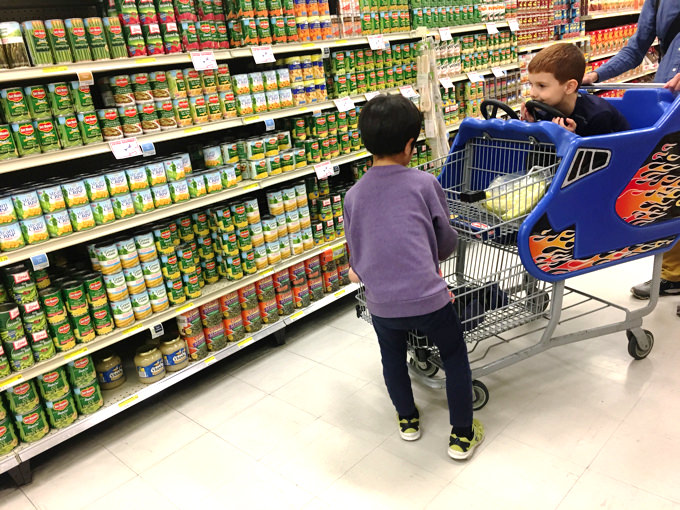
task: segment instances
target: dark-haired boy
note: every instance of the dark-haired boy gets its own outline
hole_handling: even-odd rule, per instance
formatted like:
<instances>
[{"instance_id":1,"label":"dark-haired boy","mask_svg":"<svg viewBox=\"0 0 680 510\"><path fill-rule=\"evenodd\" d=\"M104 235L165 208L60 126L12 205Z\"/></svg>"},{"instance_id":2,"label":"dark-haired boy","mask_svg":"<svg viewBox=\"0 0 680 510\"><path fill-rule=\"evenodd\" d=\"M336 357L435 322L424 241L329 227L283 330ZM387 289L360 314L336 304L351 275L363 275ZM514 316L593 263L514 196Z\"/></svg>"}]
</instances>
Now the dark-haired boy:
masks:
<instances>
[{"instance_id":1,"label":"dark-haired boy","mask_svg":"<svg viewBox=\"0 0 680 510\"><path fill-rule=\"evenodd\" d=\"M457 244L457 232L449 225L449 211L443 190L436 178L425 172L406 167L410 160L421 128L421 114L411 101L400 96L381 95L369 101L361 112L359 127L364 144L373 155L373 166L346 195L344 206L345 225L353 278L358 277L365 286L367 304L380 345L384 379L391 399L397 411L401 438L414 441L420 437L419 414L415 404L407 364L407 332L415 329L426 335L439 349L446 374L446 385L452 431L449 440L448 455L455 459L468 459L484 438L484 430L480 421L473 420L471 374L462 327L451 302L446 283L439 274L439 262L450 256Z\"/></svg>"},{"instance_id":2,"label":"dark-haired boy","mask_svg":"<svg viewBox=\"0 0 680 510\"><path fill-rule=\"evenodd\" d=\"M588 136L612 133L631 129L630 125L623 115L605 99L594 95L580 94L578 90L585 71L585 59L582 52L573 44L565 43L556 43L540 51L530 62L528 68L528 78L531 85L530 98L554 107L565 115L565 119L550 116L542 112L537 113L538 118L534 119L522 104L522 118L531 122L538 120L549 120L580 136Z\"/></svg>"}]
</instances>

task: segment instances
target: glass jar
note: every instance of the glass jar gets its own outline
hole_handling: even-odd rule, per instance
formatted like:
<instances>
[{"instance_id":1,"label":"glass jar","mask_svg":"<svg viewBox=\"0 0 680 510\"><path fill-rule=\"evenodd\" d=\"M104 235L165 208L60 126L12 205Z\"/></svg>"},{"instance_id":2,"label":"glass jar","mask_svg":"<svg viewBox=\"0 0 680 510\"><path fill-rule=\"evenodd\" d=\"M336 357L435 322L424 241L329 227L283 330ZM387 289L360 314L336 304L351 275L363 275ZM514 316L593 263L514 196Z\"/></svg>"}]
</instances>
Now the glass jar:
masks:
<instances>
[{"instance_id":1,"label":"glass jar","mask_svg":"<svg viewBox=\"0 0 680 510\"><path fill-rule=\"evenodd\" d=\"M108 390L116 388L120 386L127 380L123 370L122 361L118 355L111 351L105 351L97 361L96 360L95 367L98 381L102 390Z\"/></svg>"},{"instance_id":2,"label":"glass jar","mask_svg":"<svg viewBox=\"0 0 680 510\"><path fill-rule=\"evenodd\" d=\"M179 336L168 335L160 340L160 350L162 355L163 363L167 372L173 372L178 371L186 367L189 363L189 359L186 346L184 339Z\"/></svg>"},{"instance_id":3,"label":"glass jar","mask_svg":"<svg viewBox=\"0 0 680 510\"><path fill-rule=\"evenodd\" d=\"M140 382L146 384L150 384L162 379L165 375L165 368L163 364L162 356L160 351L156 346L147 344L137 349L134 361Z\"/></svg>"}]
</instances>

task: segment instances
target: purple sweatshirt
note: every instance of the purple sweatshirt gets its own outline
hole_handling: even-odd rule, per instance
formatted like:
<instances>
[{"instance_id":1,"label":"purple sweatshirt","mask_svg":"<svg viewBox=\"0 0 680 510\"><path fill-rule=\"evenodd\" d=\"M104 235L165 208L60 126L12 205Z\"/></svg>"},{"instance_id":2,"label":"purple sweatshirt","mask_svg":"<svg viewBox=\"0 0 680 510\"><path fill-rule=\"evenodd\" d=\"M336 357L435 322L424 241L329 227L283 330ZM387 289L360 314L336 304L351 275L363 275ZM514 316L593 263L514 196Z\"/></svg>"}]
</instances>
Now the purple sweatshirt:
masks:
<instances>
[{"instance_id":1,"label":"purple sweatshirt","mask_svg":"<svg viewBox=\"0 0 680 510\"><path fill-rule=\"evenodd\" d=\"M368 310L374 315L387 318L424 315L440 309L450 301L446 284L439 274L439 262L450 256L457 244L457 232L449 225L449 211L443 190L435 177L425 172L397 165L371 167L371 169L346 194L344 205L345 231L350 253L350 264L365 286Z\"/></svg>"}]
</instances>

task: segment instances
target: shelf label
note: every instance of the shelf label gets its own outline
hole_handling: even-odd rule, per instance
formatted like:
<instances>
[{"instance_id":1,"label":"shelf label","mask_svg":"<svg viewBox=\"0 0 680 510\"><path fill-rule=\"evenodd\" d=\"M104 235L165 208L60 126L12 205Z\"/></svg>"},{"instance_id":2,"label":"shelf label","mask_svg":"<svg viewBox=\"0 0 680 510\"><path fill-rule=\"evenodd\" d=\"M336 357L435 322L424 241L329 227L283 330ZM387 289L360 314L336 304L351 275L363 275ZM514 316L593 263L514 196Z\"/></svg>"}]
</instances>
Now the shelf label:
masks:
<instances>
[{"instance_id":1,"label":"shelf label","mask_svg":"<svg viewBox=\"0 0 680 510\"><path fill-rule=\"evenodd\" d=\"M237 345L242 348L251 343L254 341L254 338L251 336L239 342Z\"/></svg>"},{"instance_id":2,"label":"shelf label","mask_svg":"<svg viewBox=\"0 0 680 510\"><path fill-rule=\"evenodd\" d=\"M305 312L304 311L300 311L290 315L289 319L290 321L294 321L300 318L304 315Z\"/></svg>"},{"instance_id":3,"label":"shelf label","mask_svg":"<svg viewBox=\"0 0 680 510\"><path fill-rule=\"evenodd\" d=\"M321 54L323 59L330 58L331 54L330 49L329 47L325 47L321 48Z\"/></svg>"},{"instance_id":4,"label":"shelf label","mask_svg":"<svg viewBox=\"0 0 680 510\"><path fill-rule=\"evenodd\" d=\"M265 123L266 132L267 131L273 131L275 128L275 123L274 119L265 119L264 123Z\"/></svg>"},{"instance_id":5,"label":"shelf label","mask_svg":"<svg viewBox=\"0 0 680 510\"><path fill-rule=\"evenodd\" d=\"M262 46L251 46L251 52L256 64L274 63L276 60L274 55L272 49L271 45L264 45Z\"/></svg>"},{"instance_id":6,"label":"shelf label","mask_svg":"<svg viewBox=\"0 0 680 510\"><path fill-rule=\"evenodd\" d=\"M365 97L366 101L369 101L375 97L381 95L381 92L377 91L371 91L373 92L369 92L365 93Z\"/></svg>"},{"instance_id":7,"label":"shelf label","mask_svg":"<svg viewBox=\"0 0 680 510\"><path fill-rule=\"evenodd\" d=\"M366 151L363 151L358 153L357 152L356 156L361 158L362 157L368 157L369 155L370 154Z\"/></svg>"},{"instance_id":8,"label":"shelf label","mask_svg":"<svg viewBox=\"0 0 680 510\"><path fill-rule=\"evenodd\" d=\"M337 298L341 297L342 296L346 293L346 289L342 289L334 294L334 297Z\"/></svg>"},{"instance_id":9,"label":"shelf label","mask_svg":"<svg viewBox=\"0 0 680 510\"><path fill-rule=\"evenodd\" d=\"M382 50L386 48L386 43L382 34L377 34L375 35L368 35L367 37L369 45L372 50Z\"/></svg>"},{"instance_id":10,"label":"shelf label","mask_svg":"<svg viewBox=\"0 0 680 510\"><path fill-rule=\"evenodd\" d=\"M30 258L34 271L45 269L50 266L49 260L46 254L42 253Z\"/></svg>"},{"instance_id":11,"label":"shelf label","mask_svg":"<svg viewBox=\"0 0 680 510\"><path fill-rule=\"evenodd\" d=\"M213 69L217 69L217 63L215 57L214 52L210 50L207 51L191 52L190 55L194 68L199 71L209 70Z\"/></svg>"},{"instance_id":12,"label":"shelf label","mask_svg":"<svg viewBox=\"0 0 680 510\"><path fill-rule=\"evenodd\" d=\"M152 339L154 339L164 335L164 328L162 323L161 323L153 325L149 328L150 330Z\"/></svg>"},{"instance_id":13,"label":"shelf label","mask_svg":"<svg viewBox=\"0 0 680 510\"><path fill-rule=\"evenodd\" d=\"M19 374L18 374L5 381L5 382L3 386L1 388L3 391L13 386L17 383L23 379L23 375Z\"/></svg>"},{"instance_id":14,"label":"shelf label","mask_svg":"<svg viewBox=\"0 0 680 510\"><path fill-rule=\"evenodd\" d=\"M441 41L448 41L452 40L452 36L449 27L443 27L439 28L439 33Z\"/></svg>"},{"instance_id":15,"label":"shelf label","mask_svg":"<svg viewBox=\"0 0 680 510\"><path fill-rule=\"evenodd\" d=\"M274 269L273 268L269 268L262 271L258 273L258 274L264 277L274 273Z\"/></svg>"},{"instance_id":16,"label":"shelf label","mask_svg":"<svg viewBox=\"0 0 680 510\"><path fill-rule=\"evenodd\" d=\"M64 356L64 360L66 361L70 361L72 359L76 358L81 357L87 353L88 351L87 346L76 351L71 353Z\"/></svg>"},{"instance_id":17,"label":"shelf label","mask_svg":"<svg viewBox=\"0 0 680 510\"><path fill-rule=\"evenodd\" d=\"M5 255L1 256L0 257L0 263L5 262L8 260L8 257Z\"/></svg>"},{"instance_id":18,"label":"shelf label","mask_svg":"<svg viewBox=\"0 0 680 510\"><path fill-rule=\"evenodd\" d=\"M259 183L255 183L244 187L243 188L244 191L250 191L254 190L259 189Z\"/></svg>"},{"instance_id":19,"label":"shelf label","mask_svg":"<svg viewBox=\"0 0 680 510\"><path fill-rule=\"evenodd\" d=\"M136 137L119 140L109 142L110 149L116 159L124 159L142 155L142 151Z\"/></svg>"},{"instance_id":20,"label":"shelf label","mask_svg":"<svg viewBox=\"0 0 680 510\"><path fill-rule=\"evenodd\" d=\"M142 151L142 155L145 157L153 156L156 155L155 145L151 142L143 142L139 144Z\"/></svg>"},{"instance_id":21,"label":"shelf label","mask_svg":"<svg viewBox=\"0 0 680 510\"><path fill-rule=\"evenodd\" d=\"M69 71L67 66L58 66L56 67L49 67L43 68L43 72L46 73L56 73Z\"/></svg>"},{"instance_id":22,"label":"shelf label","mask_svg":"<svg viewBox=\"0 0 680 510\"><path fill-rule=\"evenodd\" d=\"M181 313L190 309L194 307L194 306L193 302L189 302L182 306L177 309L177 312Z\"/></svg>"},{"instance_id":23,"label":"shelf label","mask_svg":"<svg viewBox=\"0 0 680 510\"><path fill-rule=\"evenodd\" d=\"M511 31L515 32L519 30L519 24L518 19L514 18L512 19L507 19L507 22Z\"/></svg>"},{"instance_id":24,"label":"shelf label","mask_svg":"<svg viewBox=\"0 0 680 510\"><path fill-rule=\"evenodd\" d=\"M486 27L488 34L498 34L499 32L497 26L495 22L491 22L486 24Z\"/></svg>"},{"instance_id":25,"label":"shelf label","mask_svg":"<svg viewBox=\"0 0 680 510\"><path fill-rule=\"evenodd\" d=\"M157 59L153 57L149 57L147 58L143 58L137 59L133 62L138 65L142 65L154 63L158 60Z\"/></svg>"},{"instance_id":26,"label":"shelf label","mask_svg":"<svg viewBox=\"0 0 680 510\"><path fill-rule=\"evenodd\" d=\"M141 329L143 327L140 325L135 325L123 331L123 335L128 335L133 333Z\"/></svg>"},{"instance_id":27,"label":"shelf label","mask_svg":"<svg viewBox=\"0 0 680 510\"><path fill-rule=\"evenodd\" d=\"M94 78L92 72L88 71L81 71L77 73L78 79L80 86L87 86L94 85Z\"/></svg>"},{"instance_id":28,"label":"shelf label","mask_svg":"<svg viewBox=\"0 0 680 510\"><path fill-rule=\"evenodd\" d=\"M243 122L246 124L247 124L259 121L260 119L260 117L256 115L257 116L252 116L243 118Z\"/></svg>"},{"instance_id":29,"label":"shelf label","mask_svg":"<svg viewBox=\"0 0 680 510\"><path fill-rule=\"evenodd\" d=\"M314 169L316 173L318 179L326 179L334 174L333 165L330 161L325 161L314 165Z\"/></svg>"},{"instance_id":30,"label":"shelf label","mask_svg":"<svg viewBox=\"0 0 680 510\"><path fill-rule=\"evenodd\" d=\"M311 42L306 42L308 43L303 43L302 46L304 48L312 47L312 48L316 46L315 43Z\"/></svg>"},{"instance_id":31,"label":"shelf label","mask_svg":"<svg viewBox=\"0 0 680 510\"><path fill-rule=\"evenodd\" d=\"M419 95L415 90L412 85L405 85L407 86L403 86L399 87L399 90L403 97L409 98L415 98L419 97Z\"/></svg>"},{"instance_id":32,"label":"shelf label","mask_svg":"<svg viewBox=\"0 0 680 510\"><path fill-rule=\"evenodd\" d=\"M491 68L491 69L495 77L500 78L506 76L506 71L497 66L495 66Z\"/></svg>"},{"instance_id":33,"label":"shelf label","mask_svg":"<svg viewBox=\"0 0 680 510\"><path fill-rule=\"evenodd\" d=\"M125 400L118 403L118 406L122 408L127 406L131 404L136 401L139 397L139 396L140 395L136 394L131 397Z\"/></svg>"},{"instance_id":34,"label":"shelf label","mask_svg":"<svg viewBox=\"0 0 680 510\"><path fill-rule=\"evenodd\" d=\"M310 109L307 107L302 107L297 110L298 113L303 113L308 111Z\"/></svg>"},{"instance_id":35,"label":"shelf label","mask_svg":"<svg viewBox=\"0 0 680 510\"><path fill-rule=\"evenodd\" d=\"M334 99L334 102L339 112L345 112L356 107L351 97L347 96L338 99Z\"/></svg>"},{"instance_id":36,"label":"shelf label","mask_svg":"<svg viewBox=\"0 0 680 510\"><path fill-rule=\"evenodd\" d=\"M483 81L483 79L482 75L477 72L469 72L467 73L466 73L469 80L474 83L478 82Z\"/></svg>"},{"instance_id":37,"label":"shelf label","mask_svg":"<svg viewBox=\"0 0 680 510\"><path fill-rule=\"evenodd\" d=\"M210 365L216 362L217 361L215 357L216 356L210 356L204 360L204 362L206 365Z\"/></svg>"},{"instance_id":38,"label":"shelf label","mask_svg":"<svg viewBox=\"0 0 680 510\"><path fill-rule=\"evenodd\" d=\"M438 79L442 87L446 89L450 89L454 88L453 82L452 82L451 78L447 77L443 77Z\"/></svg>"},{"instance_id":39,"label":"shelf label","mask_svg":"<svg viewBox=\"0 0 680 510\"><path fill-rule=\"evenodd\" d=\"M195 126L190 128L184 129L184 133L188 133L187 134L201 131L203 127L199 126Z\"/></svg>"}]
</instances>

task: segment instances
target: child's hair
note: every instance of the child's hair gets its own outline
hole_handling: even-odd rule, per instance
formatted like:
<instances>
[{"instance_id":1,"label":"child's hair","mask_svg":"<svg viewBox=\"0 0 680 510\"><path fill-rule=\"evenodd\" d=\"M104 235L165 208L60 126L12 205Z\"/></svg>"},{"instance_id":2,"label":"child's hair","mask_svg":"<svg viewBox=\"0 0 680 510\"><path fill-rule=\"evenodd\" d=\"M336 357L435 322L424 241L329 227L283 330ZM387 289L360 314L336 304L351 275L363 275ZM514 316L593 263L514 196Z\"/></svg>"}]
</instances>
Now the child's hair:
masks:
<instances>
[{"instance_id":1,"label":"child's hair","mask_svg":"<svg viewBox=\"0 0 680 510\"><path fill-rule=\"evenodd\" d=\"M576 80L580 87L585 70L586 65L584 55L575 45L568 43L556 43L540 51L530 62L528 68L528 73L536 73L545 72L553 74L556 79L562 84L572 79Z\"/></svg>"},{"instance_id":2,"label":"child's hair","mask_svg":"<svg viewBox=\"0 0 680 510\"><path fill-rule=\"evenodd\" d=\"M359 122L359 129L365 147L372 155L385 156L397 154L403 151L411 138L415 139L419 138L421 127L421 114L417 107L408 99L400 95L380 95L370 100L361 111Z\"/></svg>"}]
</instances>

